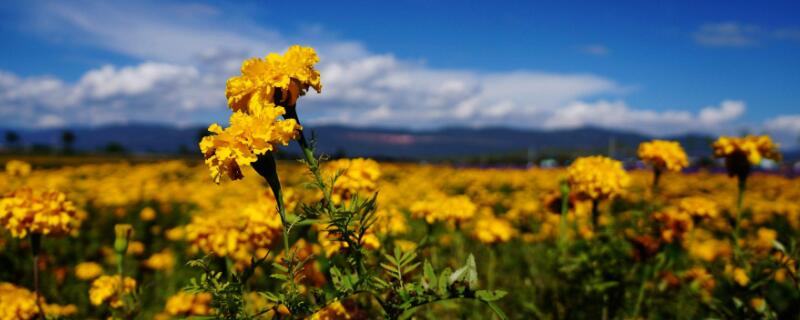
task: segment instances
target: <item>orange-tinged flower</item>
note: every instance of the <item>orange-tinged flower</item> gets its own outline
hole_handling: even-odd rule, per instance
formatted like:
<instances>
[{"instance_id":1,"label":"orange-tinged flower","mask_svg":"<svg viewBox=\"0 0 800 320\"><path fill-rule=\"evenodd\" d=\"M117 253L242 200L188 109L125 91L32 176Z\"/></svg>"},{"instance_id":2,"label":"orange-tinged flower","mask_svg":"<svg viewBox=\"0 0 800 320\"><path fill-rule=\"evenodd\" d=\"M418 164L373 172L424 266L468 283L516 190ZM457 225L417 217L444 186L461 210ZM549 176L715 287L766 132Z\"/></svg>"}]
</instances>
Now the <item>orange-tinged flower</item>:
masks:
<instances>
[{"instance_id":1,"label":"orange-tinged flower","mask_svg":"<svg viewBox=\"0 0 800 320\"><path fill-rule=\"evenodd\" d=\"M653 141L641 143L638 149L638 156L642 161L651 165L658 169L662 170L665 169L670 171L679 172L688 165L688 158L685 152L678 142L661 140L653 140Z\"/></svg>"}]
</instances>

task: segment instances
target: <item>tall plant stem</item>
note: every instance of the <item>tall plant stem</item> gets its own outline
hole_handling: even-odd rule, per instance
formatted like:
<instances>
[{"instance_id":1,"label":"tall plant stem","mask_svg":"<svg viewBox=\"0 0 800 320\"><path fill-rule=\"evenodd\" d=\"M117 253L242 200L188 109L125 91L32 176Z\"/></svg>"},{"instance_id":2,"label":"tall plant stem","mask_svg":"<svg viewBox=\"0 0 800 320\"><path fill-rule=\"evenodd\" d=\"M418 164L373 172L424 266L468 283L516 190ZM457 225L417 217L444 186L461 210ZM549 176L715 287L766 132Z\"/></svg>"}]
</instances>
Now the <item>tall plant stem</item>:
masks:
<instances>
[{"instance_id":1,"label":"tall plant stem","mask_svg":"<svg viewBox=\"0 0 800 320\"><path fill-rule=\"evenodd\" d=\"M324 200L326 204L328 213L330 215L334 214L336 209L332 200L333 185L326 184L322 176L318 161L314 153L313 146L309 143L304 134L303 130L300 130L296 139L302 151L305 163L314 177L316 185L323 193ZM296 109L296 105L292 105L288 106L285 106L286 113L283 118L290 119L294 119L300 125L300 121ZM355 259L360 273L365 274L368 272L360 254L356 254Z\"/></svg>"},{"instance_id":2,"label":"tall plant stem","mask_svg":"<svg viewBox=\"0 0 800 320\"><path fill-rule=\"evenodd\" d=\"M39 319L45 320L44 310L41 304L39 270L39 258L41 246L41 234L34 233L30 236L33 259L33 267L34 285L34 289L36 304L38 311L39 315Z\"/></svg>"},{"instance_id":3,"label":"tall plant stem","mask_svg":"<svg viewBox=\"0 0 800 320\"><path fill-rule=\"evenodd\" d=\"M599 199L592 199L592 210L591 208L592 216L592 226L595 230L595 232L598 228L599 212Z\"/></svg>"},{"instance_id":4,"label":"tall plant stem","mask_svg":"<svg viewBox=\"0 0 800 320\"><path fill-rule=\"evenodd\" d=\"M659 191L659 184L662 173L662 169L658 167L654 167L653 170L653 181L651 186L651 190L652 196L654 198L658 195Z\"/></svg>"},{"instance_id":5,"label":"tall plant stem","mask_svg":"<svg viewBox=\"0 0 800 320\"><path fill-rule=\"evenodd\" d=\"M740 244L739 244L741 224L741 217L743 209L743 202L746 190L747 174L739 174L738 177L738 190L736 212L734 223L733 240L734 238L734 253L737 260L740 258L741 252Z\"/></svg>"},{"instance_id":6,"label":"tall plant stem","mask_svg":"<svg viewBox=\"0 0 800 320\"><path fill-rule=\"evenodd\" d=\"M563 254L565 249L567 238L567 221L569 209L569 186L566 181L562 181L560 185L561 199L561 205L559 227L559 236L558 245L560 253Z\"/></svg>"}]
</instances>

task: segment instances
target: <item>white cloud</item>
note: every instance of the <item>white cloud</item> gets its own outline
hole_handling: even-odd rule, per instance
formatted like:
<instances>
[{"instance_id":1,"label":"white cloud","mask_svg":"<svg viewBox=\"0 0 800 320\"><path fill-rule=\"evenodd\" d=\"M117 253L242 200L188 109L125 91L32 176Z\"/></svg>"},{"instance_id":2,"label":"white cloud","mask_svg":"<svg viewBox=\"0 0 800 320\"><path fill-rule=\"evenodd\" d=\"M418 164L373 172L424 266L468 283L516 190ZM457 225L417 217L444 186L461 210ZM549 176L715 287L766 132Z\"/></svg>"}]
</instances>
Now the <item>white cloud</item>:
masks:
<instances>
[{"instance_id":1,"label":"white cloud","mask_svg":"<svg viewBox=\"0 0 800 320\"><path fill-rule=\"evenodd\" d=\"M742 47L754 45L758 43L757 39L759 28L753 25L745 25L734 22L725 22L723 23L711 23L702 25L693 35L695 41L701 45L715 47Z\"/></svg>"},{"instance_id":2,"label":"white cloud","mask_svg":"<svg viewBox=\"0 0 800 320\"><path fill-rule=\"evenodd\" d=\"M545 72L530 70L499 72L431 68L423 63L371 52L358 42L342 40L326 35L319 27L309 28L311 34L288 37L239 17L232 17L222 8L204 5L168 5L155 10L147 5L91 3L73 6L59 2L41 4L30 13L37 24L34 30L45 37L53 36L130 56L143 62L127 66L103 65L88 71L74 83L52 77L22 77L0 71L0 112L6 124L29 126L57 126L65 124L102 124L114 122L153 121L181 124L225 122L227 112L224 96L225 79L236 74L243 58L283 50L289 43L307 43L317 48L322 59L319 67L324 85L323 94L310 93L300 101L304 123L337 123L358 125L424 128L448 125L504 125L533 128L560 128L593 125L665 133L702 129L710 131L736 120L746 109L741 101L723 101L719 106L705 107L696 114L688 111L657 111L629 106L621 99L631 88L606 77L592 74ZM603 45L585 48L594 54L609 53Z\"/></svg>"},{"instance_id":3,"label":"white cloud","mask_svg":"<svg viewBox=\"0 0 800 320\"><path fill-rule=\"evenodd\" d=\"M765 128L769 130L781 131L796 134L800 134L800 113L795 115L785 115L776 117L765 121Z\"/></svg>"},{"instance_id":4,"label":"white cloud","mask_svg":"<svg viewBox=\"0 0 800 320\"><path fill-rule=\"evenodd\" d=\"M697 115L687 111L668 110L664 111L658 111L632 108L622 101L611 101L602 100L594 102L573 102L566 106L557 110L544 121L544 128L573 128L585 126L593 126L629 129L654 134L670 134L683 133L691 131L715 131L739 117L745 111L745 104L740 101L723 101L719 107L704 107Z\"/></svg>"},{"instance_id":5,"label":"white cloud","mask_svg":"<svg viewBox=\"0 0 800 320\"><path fill-rule=\"evenodd\" d=\"M725 100L718 107L712 106L706 107L700 110L699 116L699 120L702 124L711 125L716 125L734 120L741 116L745 112L746 108L745 103L742 101Z\"/></svg>"}]
</instances>

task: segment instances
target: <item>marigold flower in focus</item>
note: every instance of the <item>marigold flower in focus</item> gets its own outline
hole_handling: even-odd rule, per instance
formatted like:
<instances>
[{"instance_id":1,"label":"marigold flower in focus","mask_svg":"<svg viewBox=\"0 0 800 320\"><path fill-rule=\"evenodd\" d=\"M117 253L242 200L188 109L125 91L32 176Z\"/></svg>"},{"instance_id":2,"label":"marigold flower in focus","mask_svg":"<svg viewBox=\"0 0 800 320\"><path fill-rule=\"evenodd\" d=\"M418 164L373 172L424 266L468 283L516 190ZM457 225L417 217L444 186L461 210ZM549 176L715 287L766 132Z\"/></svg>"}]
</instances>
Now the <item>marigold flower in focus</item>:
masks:
<instances>
[{"instance_id":1,"label":"marigold flower in focus","mask_svg":"<svg viewBox=\"0 0 800 320\"><path fill-rule=\"evenodd\" d=\"M31 233L46 235L67 235L79 227L81 219L73 203L66 199L65 194L55 191L35 191L29 188L23 188L8 194L0 200L0 225L9 230L14 237L23 238Z\"/></svg>"},{"instance_id":2,"label":"marigold flower in focus","mask_svg":"<svg viewBox=\"0 0 800 320\"><path fill-rule=\"evenodd\" d=\"M111 308L118 308L123 306L123 301L120 301L118 294L121 290L126 294L130 294L134 292L136 288L136 283L135 279L128 277L124 277L124 286L121 285L122 281L120 276L116 275L103 275L92 282L91 287L89 290L89 297L92 304L97 306L108 303Z\"/></svg>"},{"instance_id":3,"label":"marigold flower in focus","mask_svg":"<svg viewBox=\"0 0 800 320\"><path fill-rule=\"evenodd\" d=\"M575 193L581 198L585 199L600 200L614 197L621 194L630 182L630 178L620 161L615 160L601 156L592 156L577 158L567 169L568 181L570 185L570 190Z\"/></svg>"},{"instance_id":4,"label":"marigold flower in focus","mask_svg":"<svg viewBox=\"0 0 800 320\"><path fill-rule=\"evenodd\" d=\"M242 167L249 166L258 159L258 155L264 155L277 149L277 145L287 145L297 134L301 127L295 119L279 119L285 112L284 108L271 105L254 107L249 113L235 112L230 116L230 126L224 129L217 124L212 124L208 129L213 135L203 137L199 145L214 181L218 184L222 175L226 175L232 180L242 179Z\"/></svg>"},{"instance_id":5,"label":"marigold flower in focus","mask_svg":"<svg viewBox=\"0 0 800 320\"><path fill-rule=\"evenodd\" d=\"M272 53L263 58L252 58L244 61L241 67L241 75L229 78L226 87L226 96L228 100L228 106L234 111L243 111L247 112L255 106L260 106L282 102L286 102L286 105L293 105L298 97L305 94L310 86L320 93L322 88L319 72L313 68L319 59L314 49L310 47L295 46L290 46L284 55ZM274 101L276 91L280 92L283 101Z\"/></svg>"},{"instance_id":6,"label":"marigold flower in focus","mask_svg":"<svg viewBox=\"0 0 800 320\"><path fill-rule=\"evenodd\" d=\"M98 277L103 274L103 269L101 265L97 263L93 262L82 262L75 266L75 270L74 271L75 275L78 279L85 280L90 280Z\"/></svg>"},{"instance_id":7,"label":"marigold flower in focus","mask_svg":"<svg viewBox=\"0 0 800 320\"><path fill-rule=\"evenodd\" d=\"M653 141L641 143L638 148L638 157L644 162L651 165L659 170L664 170L664 169L675 172L679 172L688 165L688 158L685 152L678 142L661 140L653 140Z\"/></svg>"}]
</instances>

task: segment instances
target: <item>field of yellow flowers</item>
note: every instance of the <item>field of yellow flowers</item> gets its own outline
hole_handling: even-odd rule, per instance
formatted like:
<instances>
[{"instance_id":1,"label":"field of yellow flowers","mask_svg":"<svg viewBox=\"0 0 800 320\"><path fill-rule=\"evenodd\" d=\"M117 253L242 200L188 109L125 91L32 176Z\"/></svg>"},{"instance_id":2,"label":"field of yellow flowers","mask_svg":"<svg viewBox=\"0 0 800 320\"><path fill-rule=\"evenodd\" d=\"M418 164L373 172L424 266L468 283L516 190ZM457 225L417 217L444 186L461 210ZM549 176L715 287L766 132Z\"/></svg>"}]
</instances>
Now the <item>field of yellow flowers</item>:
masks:
<instances>
[{"instance_id":1,"label":"field of yellow flowers","mask_svg":"<svg viewBox=\"0 0 800 320\"><path fill-rule=\"evenodd\" d=\"M615 199L598 203L598 216L592 217L592 201L569 197L568 211L562 220L560 183L570 172L560 169L477 169L430 165L380 163L358 159L333 161L329 165L349 168L343 177L371 190L379 190L377 220L365 239L367 249L382 253L415 250L435 267L459 267L470 252L476 256L479 288L501 288L510 294L497 302L511 318L581 318L608 313L609 317L632 317L637 310L641 317L693 317L701 315L797 315L796 245L800 220L800 185L796 179L758 173L749 177L737 246L732 238L738 191L735 180L725 175L701 172L692 174L666 173L660 178L658 194L652 194L652 172L630 171L630 181ZM8 163L0 181L7 199L26 199L46 221L13 221L15 212L3 212L2 265L0 291L1 319L33 318L38 313L32 293L31 243L25 233L41 223L43 232L39 263L44 312L49 316L64 315L74 318L103 318L119 303L114 294L117 259L114 248L115 224L129 224L134 228L125 255L126 290L135 293L140 318L175 318L212 314L210 293L188 294L183 290L198 271L185 266L188 260L210 254L226 257L238 270L248 265L253 257L283 255L280 244L281 225L268 186L254 178L215 187L202 166L173 161L148 164L97 164L32 171L21 164ZM306 288L331 289L329 265L344 252L340 242L332 241L329 234L312 224L295 227L291 241L301 255L312 256L300 285ZM298 212L301 205L322 196L305 185L311 180L300 164L280 163L288 212ZM491 312L479 305L444 302L416 312L420 316L486 318ZM275 289L270 274L272 267L264 267L247 283L252 291ZM378 311L357 297L341 303L353 317ZM247 294L246 306L254 310L271 304L263 296ZM62 236L55 232L63 224L73 225ZM58 190L41 196L30 190Z\"/></svg>"},{"instance_id":2,"label":"field of yellow flowers","mask_svg":"<svg viewBox=\"0 0 800 320\"><path fill-rule=\"evenodd\" d=\"M318 60L313 49L293 46L287 52L244 61L241 75L230 79L225 92L232 112L228 128L213 123L199 145L205 162L176 160L141 163L103 163L36 166L20 161L8 161L0 178L0 320L47 318L100 319L364 319L455 318L482 319L796 318L800 311L800 284L797 276L800 227L800 184L797 179L753 170L763 159L780 160L778 148L768 136L720 137L711 147L728 174L702 171L684 174L689 159L678 143L658 140L640 144L638 155L648 170L626 170L621 162L602 156L578 157L566 168L493 169L382 162L362 158L329 160L316 154L300 123L297 102L309 89L321 92L320 74L313 67ZM301 161L276 161L273 152L291 146L302 150Z\"/></svg>"}]
</instances>

